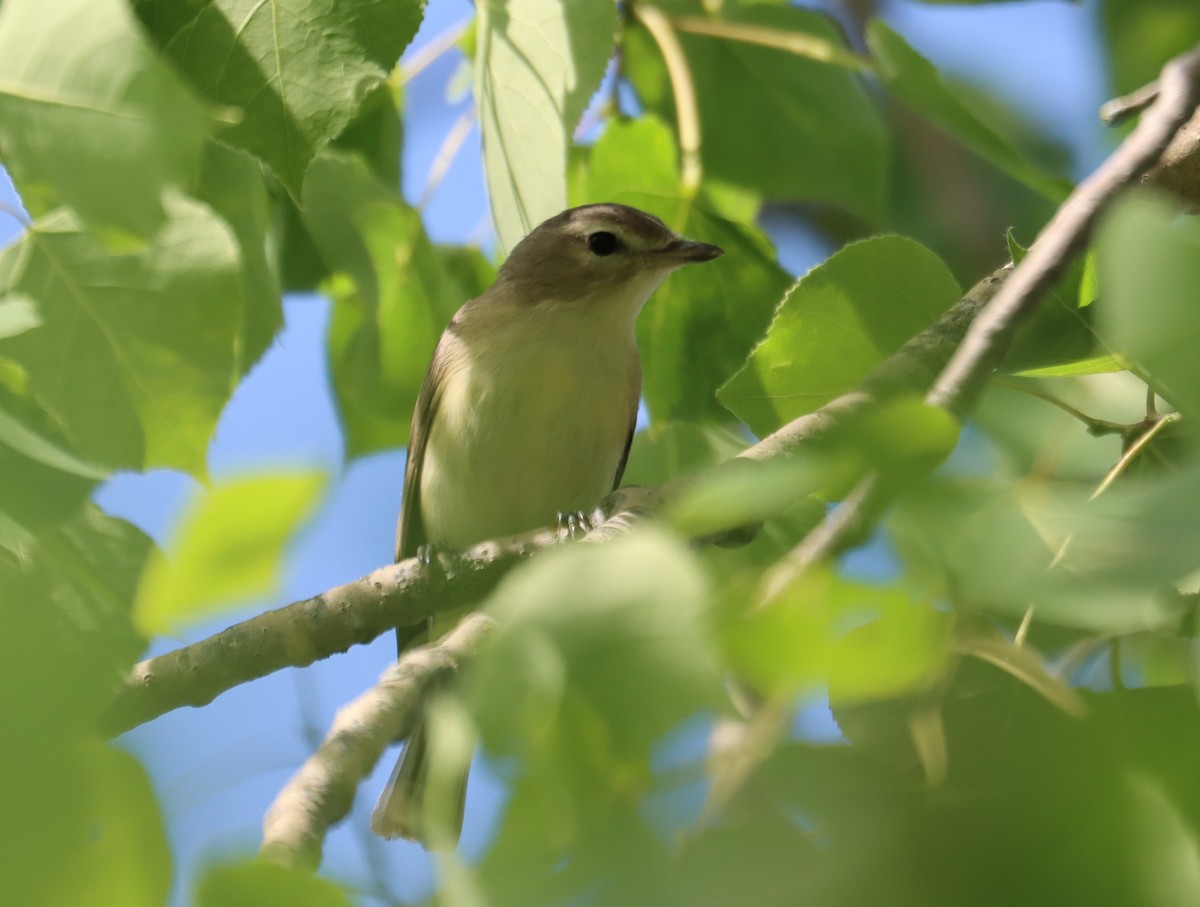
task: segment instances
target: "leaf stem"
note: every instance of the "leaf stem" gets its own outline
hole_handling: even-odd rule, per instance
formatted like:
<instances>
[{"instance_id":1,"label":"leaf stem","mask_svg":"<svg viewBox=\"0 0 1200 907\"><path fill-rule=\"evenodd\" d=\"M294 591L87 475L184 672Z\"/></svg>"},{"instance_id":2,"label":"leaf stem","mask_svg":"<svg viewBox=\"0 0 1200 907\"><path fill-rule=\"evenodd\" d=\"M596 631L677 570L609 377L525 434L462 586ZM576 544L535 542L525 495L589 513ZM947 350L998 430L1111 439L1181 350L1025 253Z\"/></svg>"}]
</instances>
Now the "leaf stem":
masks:
<instances>
[{"instance_id":1,"label":"leaf stem","mask_svg":"<svg viewBox=\"0 0 1200 907\"><path fill-rule=\"evenodd\" d=\"M762 26L690 16L676 16L669 20L676 30L689 33L714 37L771 48L811 59L818 62L833 64L859 73L872 74L876 71L873 62L867 57L842 48L830 41L801 32L786 31Z\"/></svg>"},{"instance_id":2,"label":"leaf stem","mask_svg":"<svg viewBox=\"0 0 1200 907\"><path fill-rule=\"evenodd\" d=\"M659 8L638 3L634 8L634 14L655 40L666 64L674 95L681 156L681 187L686 197L694 195L699 188L702 177L702 166L700 157L701 133L696 92L689 65L671 22Z\"/></svg>"}]
</instances>

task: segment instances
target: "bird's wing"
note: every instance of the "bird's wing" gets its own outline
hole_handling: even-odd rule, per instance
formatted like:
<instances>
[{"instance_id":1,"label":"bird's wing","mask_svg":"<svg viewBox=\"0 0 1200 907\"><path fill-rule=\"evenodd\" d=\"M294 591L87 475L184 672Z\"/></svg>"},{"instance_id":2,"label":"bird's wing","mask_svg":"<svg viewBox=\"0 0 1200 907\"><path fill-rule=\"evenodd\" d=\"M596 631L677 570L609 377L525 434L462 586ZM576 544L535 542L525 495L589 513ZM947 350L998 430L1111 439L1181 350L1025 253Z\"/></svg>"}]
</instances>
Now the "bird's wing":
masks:
<instances>
[{"instance_id":1,"label":"bird's wing","mask_svg":"<svg viewBox=\"0 0 1200 907\"><path fill-rule=\"evenodd\" d=\"M438 355L445 340L443 334L421 385L411 425L400 513L397 526L395 549L396 562L415 555L419 546L429 543L421 513L420 494L421 476L426 446L438 405L444 370L443 357Z\"/></svg>"},{"instance_id":2,"label":"bird's wing","mask_svg":"<svg viewBox=\"0 0 1200 907\"><path fill-rule=\"evenodd\" d=\"M641 387L641 371L640 360L635 349L633 356L633 367L630 371L629 404L629 426L623 450L613 480L612 490L616 490L620 483L627 464L636 425Z\"/></svg>"}]
</instances>

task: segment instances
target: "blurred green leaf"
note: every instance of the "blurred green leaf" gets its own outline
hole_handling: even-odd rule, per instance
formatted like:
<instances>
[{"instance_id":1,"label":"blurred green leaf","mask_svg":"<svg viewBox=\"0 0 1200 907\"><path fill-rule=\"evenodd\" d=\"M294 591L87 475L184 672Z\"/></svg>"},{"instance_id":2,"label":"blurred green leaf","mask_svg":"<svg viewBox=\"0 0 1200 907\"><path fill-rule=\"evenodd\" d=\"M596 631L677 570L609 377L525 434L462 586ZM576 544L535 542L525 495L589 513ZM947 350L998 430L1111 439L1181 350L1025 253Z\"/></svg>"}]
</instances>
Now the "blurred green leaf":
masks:
<instances>
[{"instance_id":1,"label":"blurred green leaf","mask_svg":"<svg viewBox=\"0 0 1200 907\"><path fill-rule=\"evenodd\" d=\"M158 805L143 769L130 754L92 741L54 736L48 748L43 741L10 748L0 759L4 777L0 787L6 806L0 825L5 894L19 903L36 907L56 907L63 904L118 904L133 907L153 907L166 903L170 888L171 858ZM53 707L52 699L41 698L42 708Z\"/></svg>"},{"instance_id":2,"label":"blurred green leaf","mask_svg":"<svg viewBox=\"0 0 1200 907\"><path fill-rule=\"evenodd\" d=\"M185 510L165 554L156 553L147 565L138 589L133 619L146 635L161 634L206 616L226 605L274 592L284 548L300 526L311 516L319 501L327 478L321 472L275 472L269 475L252 476L221 482L191 501Z\"/></svg>"},{"instance_id":3,"label":"blurred green leaf","mask_svg":"<svg viewBox=\"0 0 1200 907\"><path fill-rule=\"evenodd\" d=\"M721 37L693 34L677 26L675 31L687 59L695 87L702 137L700 150L705 175L749 188L767 198L824 202L840 206L870 221L882 219L888 159L885 128L878 110L858 78L842 68L795 54ZM647 109L668 122L676 122L675 97L660 50L643 27L631 25L624 34L622 67ZM727 22L809 36L843 48L844 40L838 27L824 13L782 5L724 4L718 17L704 17L712 27ZM698 3L681 5L680 12L697 16L709 11ZM753 103L747 103L747 86L754 86Z\"/></svg>"},{"instance_id":4,"label":"blurred green leaf","mask_svg":"<svg viewBox=\"0 0 1200 907\"><path fill-rule=\"evenodd\" d=\"M1125 370L1126 366L1113 355L1101 355L1055 365L1020 370L1017 374L1024 377L1074 377L1087 375L1113 373Z\"/></svg>"},{"instance_id":5,"label":"blurred green leaf","mask_svg":"<svg viewBox=\"0 0 1200 907\"><path fill-rule=\"evenodd\" d=\"M646 430L637 432L633 439L627 470L622 481L622 485L658 485L680 476L693 475L727 460L749 445L744 431L730 425L700 425L688 422L669 422L652 431Z\"/></svg>"},{"instance_id":6,"label":"blurred green leaf","mask_svg":"<svg viewBox=\"0 0 1200 907\"><path fill-rule=\"evenodd\" d=\"M726 255L717 261L683 269L669 277L651 299L637 322L638 345L643 355L644 395L655 426L670 420L725 421L729 417L716 400L715 392L725 378L737 369L763 330L790 277L777 265L774 250L757 226L729 221L713 209L704 194L694 200L685 197L680 186L674 144L669 131L654 118L611 123L592 150L577 192L579 202L617 201L658 214L675 231L723 247Z\"/></svg>"},{"instance_id":7,"label":"blurred green leaf","mask_svg":"<svg viewBox=\"0 0 1200 907\"><path fill-rule=\"evenodd\" d=\"M881 77L891 93L1004 172L1052 201L1061 202L1071 189L1069 182L1050 177L1030 165L1012 144L975 115L970 104L960 98L932 65L922 57L898 34L879 19L871 21L867 29L867 42L879 64Z\"/></svg>"},{"instance_id":8,"label":"blurred green leaf","mask_svg":"<svg viewBox=\"0 0 1200 907\"><path fill-rule=\"evenodd\" d=\"M1200 23L1193 0L1108 0L1099 7L1108 52L1104 56L1111 70L1113 86L1116 93L1130 92L1158 78L1162 66L1170 58L1196 45L1200 40Z\"/></svg>"},{"instance_id":9,"label":"blurred green leaf","mask_svg":"<svg viewBox=\"0 0 1200 907\"><path fill-rule=\"evenodd\" d=\"M305 223L329 267L344 275L330 282L327 290L335 302L327 340L335 393L344 428L347 451L350 457L405 444L417 395L439 336L455 311L489 282L493 271L477 250L461 249L442 253L428 240L419 214L399 198L395 191L378 183L360 159L327 154L315 160L306 183Z\"/></svg>"},{"instance_id":10,"label":"blurred green leaf","mask_svg":"<svg viewBox=\"0 0 1200 907\"><path fill-rule=\"evenodd\" d=\"M719 400L762 436L800 415L810 412L858 384L872 368L931 323L961 296L959 287L938 257L913 241L899 236L885 236L850 244L802 277L786 295L766 335L742 368L719 390Z\"/></svg>"},{"instance_id":11,"label":"blurred green leaf","mask_svg":"<svg viewBox=\"0 0 1200 907\"><path fill-rule=\"evenodd\" d=\"M312 875L308 870L287 868L273 863L249 861L213 866L206 870L198 882L193 903L197 907L288 907L350 907L352 902L348 894L333 881Z\"/></svg>"},{"instance_id":12,"label":"blurred green leaf","mask_svg":"<svg viewBox=\"0 0 1200 907\"><path fill-rule=\"evenodd\" d=\"M1165 397L1189 415L1200 416L1200 324L1200 310L1196 305L1196 291L1200 284L1200 226L1176 220L1173 208L1151 196L1136 196L1120 200L1102 224L1095 246L1098 275L1105 295L1098 305L1102 335L1121 356L1140 363L1150 374Z\"/></svg>"},{"instance_id":13,"label":"blurred green leaf","mask_svg":"<svg viewBox=\"0 0 1200 907\"><path fill-rule=\"evenodd\" d=\"M251 157L215 140L206 143L195 194L225 220L235 235L240 253L241 322L237 345L238 375L244 375L259 361L283 324L281 290L272 263L268 258L267 238L271 214L269 197L263 181L261 166Z\"/></svg>"},{"instance_id":14,"label":"blurred green leaf","mask_svg":"<svg viewBox=\"0 0 1200 907\"><path fill-rule=\"evenodd\" d=\"M25 367L30 394L59 422L78 455L108 467L172 466L202 474L207 445L220 412L231 391L236 369L236 340L241 328L240 252L234 234L207 207L178 195L164 197L167 220L143 251L112 254L67 211L57 211L37 223L19 242L0 255L0 287L36 299L43 326L0 342L0 353Z\"/></svg>"},{"instance_id":15,"label":"blurred green leaf","mask_svg":"<svg viewBox=\"0 0 1200 907\"><path fill-rule=\"evenodd\" d=\"M954 619L921 603L898 584L875 585L848 580L827 571L809 571L772 604L747 614L740 609L730 615L722 629L736 672L765 695L782 696L826 685L834 699L845 702L904 694L929 687L946 668Z\"/></svg>"},{"instance_id":16,"label":"blurred green leaf","mask_svg":"<svg viewBox=\"0 0 1200 907\"><path fill-rule=\"evenodd\" d=\"M989 479L936 481L914 490L898 504L889 522L901 554L928 581L931 595L952 594L957 605L1020 618L1031 605L1041 622L1115 633L1175 626L1181 618L1181 603L1158 590L1200 566L1200 516L1191 505L1200 497L1200 469L1193 468L1165 478L1112 487L1095 500L1075 483L1011 482Z\"/></svg>"},{"instance_id":17,"label":"blurred green leaf","mask_svg":"<svg viewBox=\"0 0 1200 907\"><path fill-rule=\"evenodd\" d=\"M86 794L74 807L81 811L80 840L67 842L71 862L50 880L48 903L67 904L119 904L123 907L157 907L168 900L171 877L171 855L162 818L150 782L140 764L130 754L93 742L84 749L83 772Z\"/></svg>"},{"instance_id":18,"label":"blurred green leaf","mask_svg":"<svg viewBox=\"0 0 1200 907\"><path fill-rule=\"evenodd\" d=\"M397 0L383 4L372 0L299 0L287 4L257 0L204 0L188 8L191 17L181 15L172 0L136 0L138 15L174 65L203 97L237 111L236 121L220 132L221 140L256 155L268 164L295 199L300 197L305 173L311 159L349 125L368 98L385 80L420 24L424 6L423 0Z\"/></svg>"},{"instance_id":19,"label":"blurred green leaf","mask_svg":"<svg viewBox=\"0 0 1200 907\"><path fill-rule=\"evenodd\" d=\"M33 300L18 294L14 294L0 300L0 339L23 333L41 325L42 321L38 314Z\"/></svg>"},{"instance_id":20,"label":"blurred green leaf","mask_svg":"<svg viewBox=\"0 0 1200 907\"><path fill-rule=\"evenodd\" d=\"M486 746L492 753L523 753L531 768L545 764L547 787L571 783L563 771L585 775L598 770L622 774L645 761L650 745L660 736L697 710L720 703L720 667L707 621L707 583L693 556L681 542L649 529L602 546L578 545L545 554L509 574L487 603L501 626L490 644L473 665L469 686L470 700ZM568 761L573 755L585 761L572 769Z\"/></svg>"},{"instance_id":21,"label":"blurred green leaf","mask_svg":"<svg viewBox=\"0 0 1200 907\"><path fill-rule=\"evenodd\" d=\"M213 124L172 73L153 54L127 4L119 0L56 0L52 5L33 0L6 0L0 11L0 150L28 209L39 217L63 202L77 210L89 222L146 237L158 230L164 219L162 195L167 188L180 188L191 182L199 163L202 140Z\"/></svg>"},{"instance_id":22,"label":"blurred green leaf","mask_svg":"<svg viewBox=\"0 0 1200 907\"><path fill-rule=\"evenodd\" d=\"M508 251L538 224L567 207L566 162L572 134L600 81L613 50L616 19L614 4L590 0L487 0L476 7L475 97L478 104L484 166L492 215L500 248Z\"/></svg>"}]
</instances>

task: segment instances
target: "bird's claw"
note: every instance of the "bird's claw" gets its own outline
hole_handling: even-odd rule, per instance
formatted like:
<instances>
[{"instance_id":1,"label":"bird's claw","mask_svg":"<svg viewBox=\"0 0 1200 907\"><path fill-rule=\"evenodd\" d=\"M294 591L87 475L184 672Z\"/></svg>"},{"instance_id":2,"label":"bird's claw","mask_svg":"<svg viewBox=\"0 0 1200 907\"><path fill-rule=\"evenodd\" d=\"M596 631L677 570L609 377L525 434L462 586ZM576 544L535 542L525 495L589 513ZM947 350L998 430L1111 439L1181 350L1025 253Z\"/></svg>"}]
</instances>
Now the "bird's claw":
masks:
<instances>
[{"instance_id":1,"label":"bird's claw","mask_svg":"<svg viewBox=\"0 0 1200 907\"><path fill-rule=\"evenodd\" d=\"M591 531L593 527L589 517L584 511L570 511L566 512L557 512L556 517L556 532L560 535L565 534L567 539L574 541Z\"/></svg>"},{"instance_id":2,"label":"bird's claw","mask_svg":"<svg viewBox=\"0 0 1200 907\"><path fill-rule=\"evenodd\" d=\"M430 544L422 544L417 547L416 553L416 557L421 565L428 568L433 562L435 554L434 546Z\"/></svg>"}]
</instances>

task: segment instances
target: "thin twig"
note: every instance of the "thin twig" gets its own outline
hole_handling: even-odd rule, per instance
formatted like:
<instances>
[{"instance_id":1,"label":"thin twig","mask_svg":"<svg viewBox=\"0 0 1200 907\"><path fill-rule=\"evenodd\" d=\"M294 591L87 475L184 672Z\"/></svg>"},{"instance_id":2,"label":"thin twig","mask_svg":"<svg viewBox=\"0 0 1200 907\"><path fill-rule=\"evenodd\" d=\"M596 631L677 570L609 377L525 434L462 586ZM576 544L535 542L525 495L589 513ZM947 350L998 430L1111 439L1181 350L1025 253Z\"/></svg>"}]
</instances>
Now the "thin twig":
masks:
<instances>
[{"instance_id":1,"label":"thin twig","mask_svg":"<svg viewBox=\"0 0 1200 907\"><path fill-rule=\"evenodd\" d=\"M406 84L419 75L445 53L453 49L468 27L468 19L451 26L432 38L409 58L401 63L401 83Z\"/></svg>"},{"instance_id":2,"label":"thin twig","mask_svg":"<svg viewBox=\"0 0 1200 907\"><path fill-rule=\"evenodd\" d=\"M1149 107L1157 99L1160 89L1158 79L1128 94L1109 100L1101 106L1099 113L1100 118L1106 125L1113 126L1118 125Z\"/></svg>"},{"instance_id":3,"label":"thin twig","mask_svg":"<svg viewBox=\"0 0 1200 907\"><path fill-rule=\"evenodd\" d=\"M436 192L458 153L463 146L475 122L476 112L475 105L469 105L453 125L444 138L431 165L417 205L418 209L424 209Z\"/></svg>"},{"instance_id":4,"label":"thin twig","mask_svg":"<svg viewBox=\"0 0 1200 907\"><path fill-rule=\"evenodd\" d=\"M1101 214L1122 189L1134 183L1158 161L1160 155L1200 102L1200 48L1170 60L1162 70L1159 96L1130 135L1093 175L1081 183L1056 213L990 305L972 325L969 333L928 396L926 402L944 407L959 418L965 416L989 375L1004 355L1019 322L1030 313L1079 252L1085 247Z\"/></svg>"},{"instance_id":5,"label":"thin twig","mask_svg":"<svg viewBox=\"0 0 1200 907\"><path fill-rule=\"evenodd\" d=\"M1125 470L1133 460L1150 442L1161 431L1168 425L1179 421L1181 417L1178 413L1170 413L1156 419L1150 427L1131 444L1118 461L1110 470L1088 499L1094 500L1107 490L1112 484Z\"/></svg>"},{"instance_id":6,"label":"thin twig","mask_svg":"<svg viewBox=\"0 0 1200 907\"><path fill-rule=\"evenodd\" d=\"M701 133L697 99L689 64L669 19L662 11L654 7L639 3L634 6L634 13L656 42L666 64L674 95L681 156L681 187L686 198L698 191L702 180L701 147Z\"/></svg>"}]
</instances>

